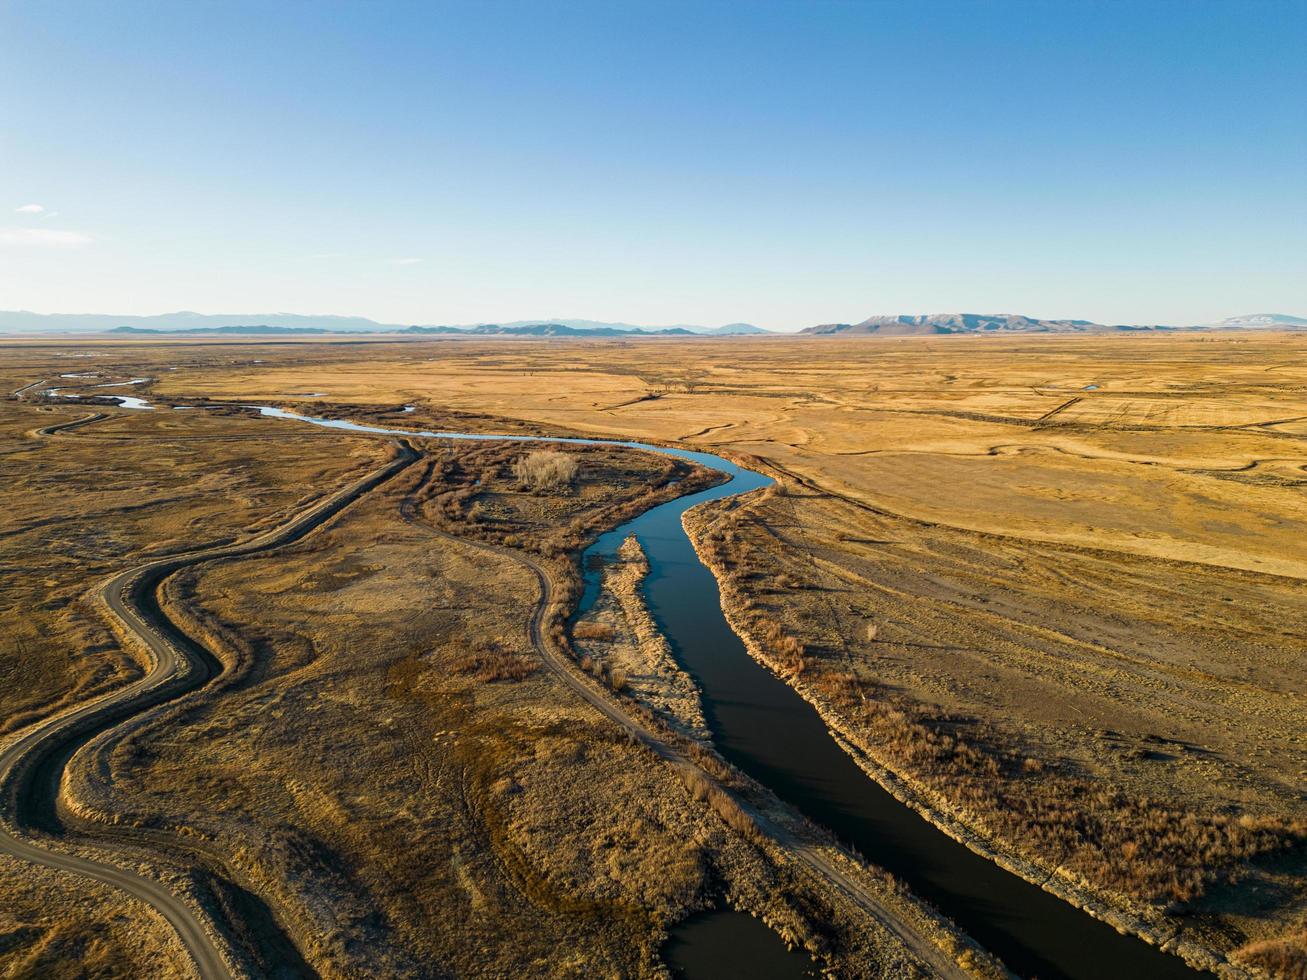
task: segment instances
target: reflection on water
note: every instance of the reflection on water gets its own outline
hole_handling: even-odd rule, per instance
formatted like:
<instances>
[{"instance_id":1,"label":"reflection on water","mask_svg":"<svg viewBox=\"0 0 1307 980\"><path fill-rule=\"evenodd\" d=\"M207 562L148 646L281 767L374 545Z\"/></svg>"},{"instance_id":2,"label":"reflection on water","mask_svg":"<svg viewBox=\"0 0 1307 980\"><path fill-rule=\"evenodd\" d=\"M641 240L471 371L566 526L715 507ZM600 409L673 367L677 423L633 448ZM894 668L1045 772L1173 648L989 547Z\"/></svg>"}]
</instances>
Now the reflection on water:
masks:
<instances>
[{"instance_id":1,"label":"reflection on water","mask_svg":"<svg viewBox=\"0 0 1307 980\"><path fill-rule=\"evenodd\" d=\"M675 976L693 980L798 980L818 976L812 960L801 951L788 949L778 935L763 923L748 914L727 909L698 913L676 927L662 951L663 958Z\"/></svg>"}]
</instances>

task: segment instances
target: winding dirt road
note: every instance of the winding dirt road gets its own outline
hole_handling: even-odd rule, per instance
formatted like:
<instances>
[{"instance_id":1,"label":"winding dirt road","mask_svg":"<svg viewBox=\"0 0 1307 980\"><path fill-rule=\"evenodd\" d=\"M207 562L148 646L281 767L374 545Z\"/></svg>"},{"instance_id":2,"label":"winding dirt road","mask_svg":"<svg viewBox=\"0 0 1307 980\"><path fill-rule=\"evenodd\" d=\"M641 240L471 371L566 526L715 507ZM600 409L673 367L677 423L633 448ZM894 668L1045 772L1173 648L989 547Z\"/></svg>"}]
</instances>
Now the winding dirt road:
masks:
<instances>
[{"instance_id":1,"label":"winding dirt road","mask_svg":"<svg viewBox=\"0 0 1307 980\"><path fill-rule=\"evenodd\" d=\"M50 437L60 432L64 432L103 420L109 417L106 413L94 412L77 419L56 423L33 430L30 435L34 437Z\"/></svg>"},{"instance_id":2,"label":"winding dirt road","mask_svg":"<svg viewBox=\"0 0 1307 980\"><path fill-rule=\"evenodd\" d=\"M401 439L397 457L361 479L307 507L282 524L238 544L218 546L148 562L116 574L99 591L109 611L149 650L150 668L145 676L122 688L42 721L0 752L0 851L33 863L78 874L113 885L151 906L173 927L203 980L221 980L232 975L228 963L199 913L157 881L109 863L60 849L58 843L58 793L64 765L78 747L97 735L206 684L222 669L216 658L196 646L161 611L154 596L163 580L178 570L212 560L257 554L298 541L350 505L415 462L420 455ZM43 435L96 420L89 417L37 430Z\"/></svg>"}]
</instances>

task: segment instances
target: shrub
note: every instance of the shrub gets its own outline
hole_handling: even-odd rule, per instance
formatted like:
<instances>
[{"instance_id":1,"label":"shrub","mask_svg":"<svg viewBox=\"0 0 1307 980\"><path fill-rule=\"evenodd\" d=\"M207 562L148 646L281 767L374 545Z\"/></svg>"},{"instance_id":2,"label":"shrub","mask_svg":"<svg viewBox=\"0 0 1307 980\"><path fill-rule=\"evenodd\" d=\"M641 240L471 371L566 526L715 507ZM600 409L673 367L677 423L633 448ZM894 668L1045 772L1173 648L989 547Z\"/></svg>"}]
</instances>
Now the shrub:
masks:
<instances>
[{"instance_id":1,"label":"shrub","mask_svg":"<svg viewBox=\"0 0 1307 980\"><path fill-rule=\"evenodd\" d=\"M752 817L742 809L733 797L718 786L699 770L685 766L681 771L682 778L694 799L707 803L727 825L752 841L760 841L765 837Z\"/></svg>"},{"instance_id":2,"label":"shrub","mask_svg":"<svg viewBox=\"0 0 1307 980\"><path fill-rule=\"evenodd\" d=\"M559 488L572 485L578 475L579 465L574 455L551 450L536 450L516 460L512 465L512 473L519 483L534 490L541 490Z\"/></svg>"},{"instance_id":3,"label":"shrub","mask_svg":"<svg viewBox=\"0 0 1307 980\"><path fill-rule=\"evenodd\" d=\"M1238 961L1263 971L1273 976L1301 980L1307 977L1307 929L1274 939L1255 942L1242 947L1234 954Z\"/></svg>"},{"instance_id":4,"label":"shrub","mask_svg":"<svg viewBox=\"0 0 1307 980\"><path fill-rule=\"evenodd\" d=\"M616 692L622 692L627 686L628 680L626 671L619 668L611 671L609 675L609 683L611 688Z\"/></svg>"},{"instance_id":5,"label":"shrub","mask_svg":"<svg viewBox=\"0 0 1307 980\"><path fill-rule=\"evenodd\" d=\"M451 666L454 672L465 676L470 675L483 682L506 680L517 681L525 678L535 671L536 665L534 661L506 651L497 643L491 642L471 649L455 659Z\"/></svg>"},{"instance_id":6,"label":"shrub","mask_svg":"<svg viewBox=\"0 0 1307 980\"><path fill-rule=\"evenodd\" d=\"M589 622L577 624L573 630L573 637L578 640L595 640L605 642L612 642L615 637L615 632L612 626L604 623Z\"/></svg>"},{"instance_id":7,"label":"shrub","mask_svg":"<svg viewBox=\"0 0 1307 980\"><path fill-rule=\"evenodd\" d=\"M1150 799L1142 798L1039 759L1004 752L977 728L966 742L946 719L925 719L873 682L860 680L850 672L818 669L810 682L895 763L956 805L989 814L1000 833L1105 886L1157 904L1193 902L1212 885L1232 880L1238 865L1262 855L1283 851L1307 841L1307 825L1282 819L1187 812Z\"/></svg>"},{"instance_id":8,"label":"shrub","mask_svg":"<svg viewBox=\"0 0 1307 980\"><path fill-rule=\"evenodd\" d=\"M766 656L773 661L779 673L788 676L796 676L802 674L806 667L806 650L801 641L785 632L784 628L774 620L762 620L761 625L761 645Z\"/></svg>"}]
</instances>

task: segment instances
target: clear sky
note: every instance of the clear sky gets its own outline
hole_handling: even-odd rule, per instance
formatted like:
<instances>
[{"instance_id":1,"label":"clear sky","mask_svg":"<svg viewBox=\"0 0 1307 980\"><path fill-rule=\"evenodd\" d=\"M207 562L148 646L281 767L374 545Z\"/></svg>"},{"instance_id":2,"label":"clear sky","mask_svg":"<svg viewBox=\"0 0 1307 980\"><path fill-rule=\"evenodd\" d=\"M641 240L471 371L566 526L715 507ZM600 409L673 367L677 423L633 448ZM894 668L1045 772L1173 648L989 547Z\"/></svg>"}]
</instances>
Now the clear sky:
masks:
<instances>
[{"instance_id":1,"label":"clear sky","mask_svg":"<svg viewBox=\"0 0 1307 980\"><path fill-rule=\"evenodd\" d=\"M285 312L358 314L389 322L452 323L555 317L711 325L742 320L778 329L904 312L1012 312L1113 322L1190 323L1250 312L1307 312L1307 2L1110 2L647 2L397 3L9 0L0 4L0 308L56 312Z\"/></svg>"}]
</instances>

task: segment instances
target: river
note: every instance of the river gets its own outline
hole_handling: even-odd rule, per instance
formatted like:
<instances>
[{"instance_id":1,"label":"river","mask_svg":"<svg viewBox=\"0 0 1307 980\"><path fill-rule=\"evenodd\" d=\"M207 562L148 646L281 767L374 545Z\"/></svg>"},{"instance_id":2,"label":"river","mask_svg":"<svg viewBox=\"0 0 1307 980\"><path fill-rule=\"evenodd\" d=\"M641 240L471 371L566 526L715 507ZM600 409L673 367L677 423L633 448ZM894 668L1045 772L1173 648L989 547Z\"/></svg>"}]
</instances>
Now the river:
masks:
<instances>
[{"instance_id":1,"label":"river","mask_svg":"<svg viewBox=\"0 0 1307 980\"><path fill-rule=\"evenodd\" d=\"M714 743L723 756L877 865L891 872L1023 976L1078 978L1179 978L1199 975L1178 958L1124 934L969 850L883 790L833 740L815 709L788 685L750 657L722 613L716 578L698 559L681 525L682 514L698 504L767 487L773 480L716 455L622 440L542 437L400 429L306 416L267 406L256 407L263 416L351 432L422 438L621 446L689 460L728 474L728 482L660 505L599 538L583 555L585 586L580 608L585 609L597 596L603 560L611 558L628 533L638 536L652 568L644 586L650 609L680 664L698 683ZM680 957L674 965L693 980L740 976L755 980L803 976L807 964L776 943L776 954L762 967L737 957L740 936L755 935L737 913L724 911L695 918L674 933L668 954Z\"/></svg>"}]
</instances>

